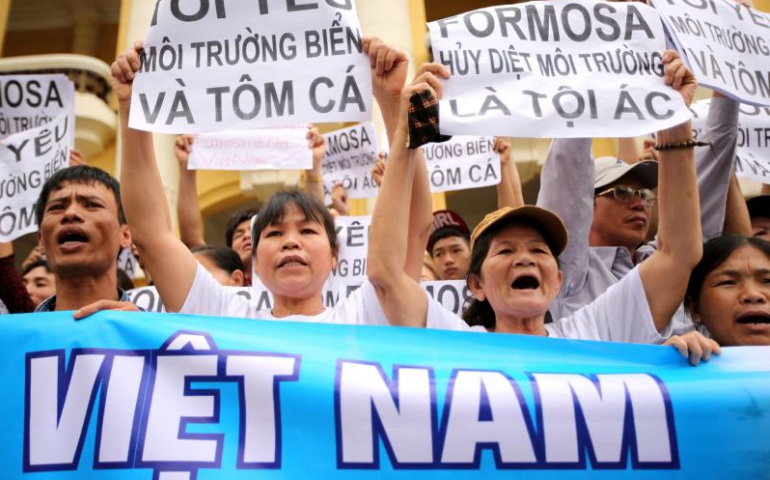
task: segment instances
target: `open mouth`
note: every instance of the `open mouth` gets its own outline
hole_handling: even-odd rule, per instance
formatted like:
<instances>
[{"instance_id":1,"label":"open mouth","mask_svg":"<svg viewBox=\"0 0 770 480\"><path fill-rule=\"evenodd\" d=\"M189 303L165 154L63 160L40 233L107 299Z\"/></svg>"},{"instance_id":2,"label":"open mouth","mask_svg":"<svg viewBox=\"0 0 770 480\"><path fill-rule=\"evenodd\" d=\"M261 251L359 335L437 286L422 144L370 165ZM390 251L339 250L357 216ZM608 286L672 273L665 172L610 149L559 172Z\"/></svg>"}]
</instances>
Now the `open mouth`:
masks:
<instances>
[{"instance_id":1,"label":"open mouth","mask_svg":"<svg viewBox=\"0 0 770 480\"><path fill-rule=\"evenodd\" d=\"M750 325L770 324L770 315L760 314L750 314L737 319L737 324Z\"/></svg>"},{"instance_id":2,"label":"open mouth","mask_svg":"<svg viewBox=\"0 0 770 480\"><path fill-rule=\"evenodd\" d=\"M278 264L278 268L288 267L307 266L307 262L299 256L289 256L282 259Z\"/></svg>"},{"instance_id":3,"label":"open mouth","mask_svg":"<svg viewBox=\"0 0 770 480\"><path fill-rule=\"evenodd\" d=\"M522 290L533 290L539 288L540 284L539 280L535 276L529 275L524 275L517 278L511 285L512 289Z\"/></svg>"},{"instance_id":4,"label":"open mouth","mask_svg":"<svg viewBox=\"0 0 770 480\"><path fill-rule=\"evenodd\" d=\"M88 236L84 232L77 230L67 230L61 232L58 236L57 240L59 245L64 246L72 246L88 242Z\"/></svg>"}]
</instances>

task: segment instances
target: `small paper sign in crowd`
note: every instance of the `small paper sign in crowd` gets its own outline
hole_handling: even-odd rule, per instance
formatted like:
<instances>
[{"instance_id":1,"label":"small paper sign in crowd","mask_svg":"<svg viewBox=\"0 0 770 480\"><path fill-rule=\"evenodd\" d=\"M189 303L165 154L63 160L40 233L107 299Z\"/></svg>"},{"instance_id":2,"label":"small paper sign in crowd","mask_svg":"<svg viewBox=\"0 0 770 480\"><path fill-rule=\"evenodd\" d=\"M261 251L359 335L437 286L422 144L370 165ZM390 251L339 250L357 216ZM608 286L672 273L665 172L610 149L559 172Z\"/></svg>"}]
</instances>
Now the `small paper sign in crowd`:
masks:
<instances>
[{"instance_id":1,"label":"small paper sign in crowd","mask_svg":"<svg viewBox=\"0 0 770 480\"><path fill-rule=\"evenodd\" d=\"M0 77L0 176L0 242L9 242L26 234L36 232L38 228L35 218L38 196L46 180L59 170L69 166L69 152L74 143L74 85L65 75L9 75Z\"/></svg>"}]
</instances>

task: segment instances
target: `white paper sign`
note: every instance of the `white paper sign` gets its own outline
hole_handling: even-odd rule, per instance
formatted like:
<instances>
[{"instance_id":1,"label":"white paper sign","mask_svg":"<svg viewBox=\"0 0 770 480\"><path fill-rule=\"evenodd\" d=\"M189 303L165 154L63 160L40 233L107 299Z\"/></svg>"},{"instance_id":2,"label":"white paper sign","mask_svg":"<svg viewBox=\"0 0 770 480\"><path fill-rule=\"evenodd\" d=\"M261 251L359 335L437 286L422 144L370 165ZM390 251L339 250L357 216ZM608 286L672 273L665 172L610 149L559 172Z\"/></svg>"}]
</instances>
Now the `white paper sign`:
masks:
<instances>
[{"instance_id":1,"label":"white paper sign","mask_svg":"<svg viewBox=\"0 0 770 480\"><path fill-rule=\"evenodd\" d=\"M288 123L364 121L371 118L371 77L368 57L362 53L361 31L352 0L298 2L174 0L158 2L145 42L142 66L134 82L130 123L132 128L169 133L198 133L282 125Z\"/></svg>"},{"instance_id":2,"label":"white paper sign","mask_svg":"<svg viewBox=\"0 0 770 480\"><path fill-rule=\"evenodd\" d=\"M36 232L38 228L35 219L35 207L41 190L45 181L58 171L69 166L69 148L72 126L67 113L61 113L50 123L9 136L0 145L0 187L0 241L5 242L11 241L25 234Z\"/></svg>"},{"instance_id":3,"label":"white paper sign","mask_svg":"<svg viewBox=\"0 0 770 480\"><path fill-rule=\"evenodd\" d=\"M739 176L764 183L770 183L770 107L758 107L753 105L741 104L739 118L735 172ZM693 134L696 139L709 140L704 133L711 100L707 99L694 103L691 107L693 114Z\"/></svg>"},{"instance_id":4,"label":"white paper sign","mask_svg":"<svg viewBox=\"0 0 770 480\"><path fill-rule=\"evenodd\" d=\"M668 29L678 46L678 50L685 55L700 84L716 90L741 101L758 105L770 106L770 14L747 8L732 0L653 0L653 4L660 11Z\"/></svg>"},{"instance_id":5,"label":"white paper sign","mask_svg":"<svg viewBox=\"0 0 770 480\"><path fill-rule=\"evenodd\" d=\"M213 170L243 170L308 169L312 168L312 150L308 147L307 128L283 128L279 129L264 129L207 133L198 135L193 143L188 165L188 169Z\"/></svg>"},{"instance_id":6,"label":"white paper sign","mask_svg":"<svg viewBox=\"0 0 770 480\"><path fill-rule=\"evenodd\" d=\"M533 2L481 9L429 23L434 58L449 68L453 76L444 83L444 93L439 107L441 132L446 134L501 135L543 138L633 136L682 123L691 116L679 94L664 84L664 71L661 60L665 45L665 35L659 15L654 9L638 3L586 2Z\"/></svg>"},{"instance_id":7,"label":"white paper sign","mask_svg":"<svg viewBox=\"0 0 770 480\"><path fill-rule=\"evenodd\" d=\"M69 125L75 125L74 98L75 91L74 84L64 75L0 75L0 139L4 139L10 135L41 126L51 121L62 113L67 112L69 116ZM70 147L74 147L74 128L70 128Z\"/></svg>"},{"instance_id":8,"label":"white paper sign","mask_svg":"<svg viewBox=\"0 0 770 480\"><path fill-rule=\"evenodd\" d=\"M460 280L452 281L439 281L421 282L421 286L426 290L431 297L448 310L460 316L463 307L472 295L465 282ZM161 313L166 312L165 307L155 287L151 286L133 289L127 292L131 302L148 311ZM273 305L273 295L259 282L251 287L224 287L251 302L259 310L271 309ZM348 297L359 288L360 284L350 284L335 290L325 289L323 293L324 305L328 307L333 307Z\"/></svg>"},{"instance_id":9,"label":"white paper sign","mask_svg":"<svg viewBox=\"0 0 770 480\"><path fill-rule=\"evenodd\" d=\"M370 172L377 159L377 143L375 129L369 121L361 124L331 132L324 135L327 141L327 150L322 165L324 187L328 201L335 182L341 182L346 190L349 198L367 198L377 196L378 188L371 177Z\"/></svg>"},{"instance_id":10,"label":"white paper sign","mask_svg":"<svg viewBox=\"0 0 770 480\"><path fill-rule=\"evenodd\" d=\"M430 188L432 193L483 187L498 184L501 178L499 154L493 151L494 137L455 136L447 142L426 144L422 147L426 160L430 184Z\"/></svg>"},{"instance_id":11,"label":"white paper sign","mask_svg":"<svg viewBox=\"0 0 770 480\"><path fill-rule=\"evenodd\" d=\"M371 216L339 216L335 221L335 227L340 248L337 267L333 270L328 286L332 289L338 289L341 285L360 284L366 280L366 262L368 251L369 230L371 225Z\"/></svg>"}]
</instances>

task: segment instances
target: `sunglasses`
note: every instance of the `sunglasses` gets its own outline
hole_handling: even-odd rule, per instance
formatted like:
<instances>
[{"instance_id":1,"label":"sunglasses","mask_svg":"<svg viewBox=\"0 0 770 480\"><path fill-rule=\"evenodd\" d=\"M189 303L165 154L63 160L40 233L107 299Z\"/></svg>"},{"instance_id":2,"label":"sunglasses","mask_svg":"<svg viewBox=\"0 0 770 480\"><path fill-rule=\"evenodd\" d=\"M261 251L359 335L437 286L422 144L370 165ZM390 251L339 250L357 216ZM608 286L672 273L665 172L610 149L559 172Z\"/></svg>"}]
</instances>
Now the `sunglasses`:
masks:
<instances>
[{"instance_id":1,"label":"sunglasses","mask_svg":"<svg viewBox=\"0 0 770 480\"><path fill-rule=\"evenodd\" d=\"M601 192L595 195L595 197L612 195L617 200L621 202L627 203L631 201L635 195L647 203L653 203L656 199L655 193L650 189L646 188L636 189L626 186L620 185Z\"/></svg>"}]
</instances>

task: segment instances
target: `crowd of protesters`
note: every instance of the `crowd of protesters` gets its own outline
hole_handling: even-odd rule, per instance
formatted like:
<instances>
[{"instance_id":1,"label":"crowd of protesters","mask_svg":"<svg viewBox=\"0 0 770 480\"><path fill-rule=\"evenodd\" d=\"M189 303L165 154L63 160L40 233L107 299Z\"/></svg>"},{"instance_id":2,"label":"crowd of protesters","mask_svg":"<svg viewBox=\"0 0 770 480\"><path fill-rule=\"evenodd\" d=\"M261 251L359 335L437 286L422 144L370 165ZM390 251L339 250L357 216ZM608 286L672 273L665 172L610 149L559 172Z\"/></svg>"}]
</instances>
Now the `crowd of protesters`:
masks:
<instances>
[{"instance_id":1,"label":"crowd of protesters","mask_svg":"<svg viewBox=\"0 0 770 480\"><path fill-rule=\"evenodd\" d=\"M120 182L96 168L81 164L57 172L45 183L36 209L39 245L17 273L10 244L0 244L0 299L10 313L74 310L78 319L103 309L135 310L120 280L116 259L122 249L134 247L141 265L169 312L275 320L404 326L670 345L696 364L720 352L720 346L770 345L770 189L746 203L734 175L738 127L738 103L715 92L704 136L710 148L695 147L690 121L658 132L646 151L626 150L622 158L592 158L591 139L558 139L553 142L541 173L541 186L536 205L525 205L509 138L496 138L494 148L501 158L502 180L497 188L497 208L472 229L452 210L433 211L425 160L419 146L424 139L414 118L438 122L436 102L450 71L436 62L422 65L413 79L407 79L408 56L375 37L364 37L364 50L371 60L373 93L382 113L390 148L387 161L378 161L371 175L380 184L368 240L367 279L352 295L332 308L322 303L322 288L338 262L339 248L333 217L348 214L347 194L340 184L333 187L331 206L324 205L321 164L327 145L317 128L310 126L307 136L314 167L304 173L303 188L274 194L260 209L245 209L232 216L222 235L224 246L204 244L194 171L185 166L195 139L180 135L174 148L180 167L178 212L179 234L173 228L150 133L128 128L133 81L139 67L141 44L120 55L112 66L113 88L119 107L122 164ZM473 295L461 318L434 301L419 284L423 280L465 280ZM674 50L664 52L665 80L690 106L697 81ZM255 276L273 295L272 309L261 309L226 287L252 285Z\"/></svg>"}]
</instances>

